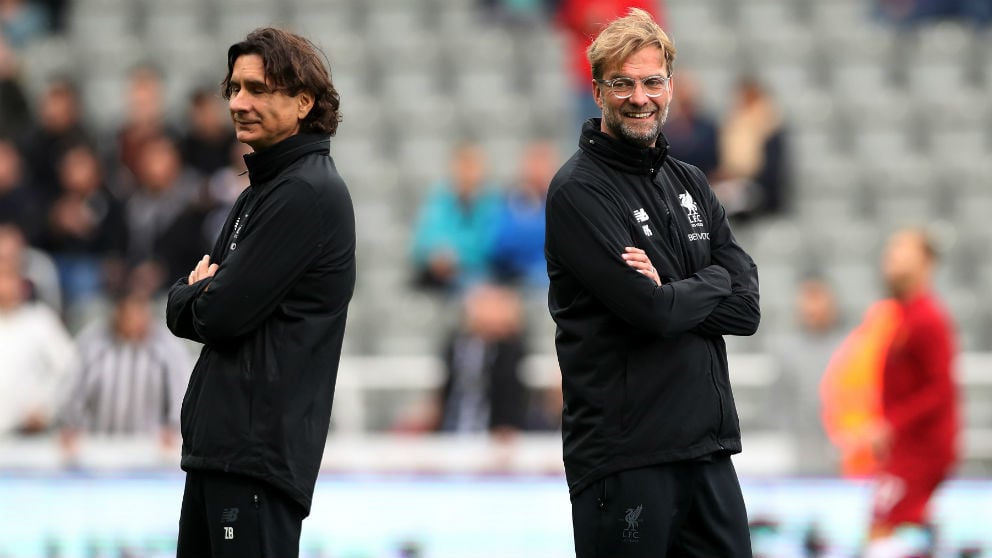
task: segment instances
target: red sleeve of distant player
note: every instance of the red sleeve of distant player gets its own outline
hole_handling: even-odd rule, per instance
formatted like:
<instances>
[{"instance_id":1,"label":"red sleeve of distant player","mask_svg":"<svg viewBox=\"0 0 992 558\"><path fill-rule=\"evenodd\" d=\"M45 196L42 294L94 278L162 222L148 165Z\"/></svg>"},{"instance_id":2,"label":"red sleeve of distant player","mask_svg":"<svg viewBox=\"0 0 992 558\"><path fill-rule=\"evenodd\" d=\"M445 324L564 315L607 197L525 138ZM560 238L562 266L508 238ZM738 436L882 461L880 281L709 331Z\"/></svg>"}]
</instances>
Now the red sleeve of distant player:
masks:
<instances>
[{"instance_id":1,"label":"red sleeve of distant player","mask_svg":"<svg viewBox=\"0 0 992 558\"><path fill-rule=\"evenodd\" d=\"M942 411L939 410L956 397L951 368L953 359L953 345L949 327L939 315L929 307L926 312L916 312L909 317L908 334L905 345L902 349L913 363L924 375L927 380L922 389L918 389L913 396L894 401L887 402L884 411L885 417L896 431L903 431L918 421L925 421ZM906 378L912 376L898 373L887 375L885 381L899 381L900 377Z\"/></svg>"}]
</instances>

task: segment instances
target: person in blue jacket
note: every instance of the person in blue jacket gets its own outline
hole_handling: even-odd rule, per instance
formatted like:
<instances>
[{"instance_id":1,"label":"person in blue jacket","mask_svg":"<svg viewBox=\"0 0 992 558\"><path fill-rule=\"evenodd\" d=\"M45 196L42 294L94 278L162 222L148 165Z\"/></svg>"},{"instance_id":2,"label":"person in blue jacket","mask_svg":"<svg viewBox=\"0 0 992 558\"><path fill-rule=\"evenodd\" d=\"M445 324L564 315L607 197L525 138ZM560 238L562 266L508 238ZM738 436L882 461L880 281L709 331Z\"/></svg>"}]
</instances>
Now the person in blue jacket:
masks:
<instances>
[{"instance_id":1,"label":"person in blue jacket","mask_svg":"<svg viewBox=\"0 0 992 558\"><path fill-rule=\"evenodd\" d=\"M458 290L487 278L496 222L500 207L500 194L486 181L486 157L480 146L473 143L463 143L455 147L452 154L450 177L435 186L422 206L414 229L411 251L417 285L444 290Z\"/></svg>"},{"instance_id":2,"label":"person in blue jacket","mask_svg":"<svg viewBox=\"0 0 992 558\"><path fill-rule=\"evenodd\" d=\"M544 246L545 240L545 205L548 186L557 169L558 161L557 151L552 143L545 141L534 141L526 147L521 159L519 174L515 189L506 194L497 222L492 257L493 272L498 280L518 284L524 287L546 287L548 283Z\"/></svg>"}]
</instances>

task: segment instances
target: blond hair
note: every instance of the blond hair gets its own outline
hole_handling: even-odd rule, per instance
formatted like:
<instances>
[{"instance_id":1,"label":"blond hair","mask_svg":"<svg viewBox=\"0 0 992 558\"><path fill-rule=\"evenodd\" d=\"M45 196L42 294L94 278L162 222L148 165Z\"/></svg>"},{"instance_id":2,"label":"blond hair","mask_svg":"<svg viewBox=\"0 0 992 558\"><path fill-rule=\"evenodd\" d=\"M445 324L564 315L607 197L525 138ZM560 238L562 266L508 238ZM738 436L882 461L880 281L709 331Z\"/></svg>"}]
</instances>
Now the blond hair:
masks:
<instances>
[{"instance_id":1,"label":"blond hair","mask_svg":"<svg viewBox=\"0 0 992 558\"><path fill-rule=\"evenodd\" d=\"M646 11L632 7L628 14L609 23L599 34L586 51L594 79L602 79L604 70L608 65L621 63L634 53L645 47L654 46L662 50L669 75L672 74L676 51L674 44L665 32Z\"/></svg>"}]
</instances>

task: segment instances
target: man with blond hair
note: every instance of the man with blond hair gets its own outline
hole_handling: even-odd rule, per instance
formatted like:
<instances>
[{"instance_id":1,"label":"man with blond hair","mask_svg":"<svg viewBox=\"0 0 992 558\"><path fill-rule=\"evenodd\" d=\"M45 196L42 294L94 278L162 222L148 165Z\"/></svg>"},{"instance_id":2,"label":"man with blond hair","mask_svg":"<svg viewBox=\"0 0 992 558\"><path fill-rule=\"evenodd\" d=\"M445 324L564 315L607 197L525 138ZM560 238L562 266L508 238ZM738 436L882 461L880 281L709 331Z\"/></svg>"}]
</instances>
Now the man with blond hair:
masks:
<instances>
[{"instance_id":1,"label":"man with blond hair","mask_svg":"<svg viewBox=\"0 0 992 558\"><path fill-rule=\"evenodd\" d=\"M564 402L563 419L564 458L572 505L577 558L751 557L746 508L730 455L741 451L739 424L730 385L724 335L750 335L756 331L760 317L756 265L734 240L724 211L699 169L667 156L667 143L661 132L673 91L672 68L676 52L671 40L646 12L637 9L607 25L588 49L593 96L603 115L585 122L577 151L555 176L548 193L546 251L550 282L549 309L557 324L556 346L563 377Z\"/></svg>"}]
</instances>

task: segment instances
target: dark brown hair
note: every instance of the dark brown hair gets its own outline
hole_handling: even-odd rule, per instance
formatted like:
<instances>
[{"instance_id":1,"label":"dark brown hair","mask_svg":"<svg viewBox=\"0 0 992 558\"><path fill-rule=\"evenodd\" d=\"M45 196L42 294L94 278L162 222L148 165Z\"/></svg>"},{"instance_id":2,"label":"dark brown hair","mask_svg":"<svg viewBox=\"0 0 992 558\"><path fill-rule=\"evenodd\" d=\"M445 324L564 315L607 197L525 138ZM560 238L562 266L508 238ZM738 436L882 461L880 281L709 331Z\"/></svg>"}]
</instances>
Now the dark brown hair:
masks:
<instances>
[{"instance_id":1,"label":"dark brown hair","mask_svg":"<svg viewBox=\"0 0 992 558\"><path fill-rule=\"evenodd\" d=\"M313 96L314 104L310 112L300 123L301 132L335 135L340 118L340 98L332 82L329 69L321 60L316 46L304 37L277 28L260 28L249 33L245 40L232 45L228 51L228 67L227 74L222 83L222 93L225 100L231 97L231 78L235 62L240 56L254 54L262 58L266 79L273 88L281 90L293 97L305 91Z\"/></svg>"}]
</instances>

